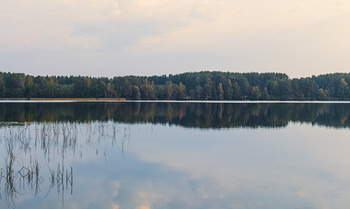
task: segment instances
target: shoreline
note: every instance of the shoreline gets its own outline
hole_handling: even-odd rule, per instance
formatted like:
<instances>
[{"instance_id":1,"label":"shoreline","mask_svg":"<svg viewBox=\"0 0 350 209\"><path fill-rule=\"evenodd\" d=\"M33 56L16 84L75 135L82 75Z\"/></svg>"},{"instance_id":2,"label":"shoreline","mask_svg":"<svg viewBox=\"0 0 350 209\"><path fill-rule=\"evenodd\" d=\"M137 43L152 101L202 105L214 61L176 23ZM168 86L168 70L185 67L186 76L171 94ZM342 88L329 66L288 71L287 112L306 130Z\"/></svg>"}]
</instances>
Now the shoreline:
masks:
<instances>
[{"instance_id":1,"label":"shoreline","mask_svg":"<svg viewBox=\"0 0 350 209\"><path fill-rule=\"evenodd\" d=\"M113 103L114 102L143 103L211 103L234 104L255 103L257 104L262 103L266 104L281 103L279 104L288 103L300 103L298 104L307 103L327 103L332 104L330 103L350 104L350 101L302 101L284 100L286 101L280 100L128 100L124 98L28 98L0 98L0 103L53 103L68 102L66 103L73 102L109 102Z\"/></svg>"},{"instance_id":2,"label":"shoreline","mask_svg":"<svg viewBox=\"0 0 350 209\"><path fill-rule=\"evenodd\" d=\"M12 101L126 101L126 99L124 98L0 98L0 102L5 100Z\"/></svg>"}]
</instances>

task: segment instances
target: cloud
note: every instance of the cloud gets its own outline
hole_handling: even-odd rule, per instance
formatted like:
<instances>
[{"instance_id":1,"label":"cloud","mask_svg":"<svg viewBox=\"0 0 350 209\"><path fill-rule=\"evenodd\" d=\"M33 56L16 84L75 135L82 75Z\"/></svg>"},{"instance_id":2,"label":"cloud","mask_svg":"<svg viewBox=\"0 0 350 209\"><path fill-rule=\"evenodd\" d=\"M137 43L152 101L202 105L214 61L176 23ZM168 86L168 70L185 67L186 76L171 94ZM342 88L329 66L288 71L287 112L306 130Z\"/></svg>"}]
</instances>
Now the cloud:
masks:
<instances>
[{"instance_id":1,"label":"cloud","mask_svg":"<svg viewBox=\"0 0 350 209\"><path fill-rule=\"evenodd\" d=\"M183 47L187 48L196 47L200 45L204 48L210 46L210 47L227 44L234 44L247 36L251 41L253 37L258 40L260 36L267 36L277 38L293 38L293 34L285 36L279 36L284 32L301 32L306 35L309 33L318 32L309 27L315 24L321 24L325 21L335 21L336 18L343 15L346 12L339 9L345 5L325 2L323 4L318 1L309 1L309 4L302 1L285 2L283 1L271 1L233 1L204 1L200 4L194 5L188 5L195 11L196 15L192 16L182 14L181 19L186 19L188 23L182 27L177 27L162 34L157 34L157 36L147 37L141 40L139 44L148 45L157 45L173 48L179 48ZM310 31L305 30L306 26Z\"/></svg>"},{"instance_id":2,"label":"cloud","mask_svg":"<svg viewBox=\"0 0 350 209\"><path fill-rule=\"evenodd\" d=\"M26 51L27 50L35 51L42 50L48 50L69 49L77 47L85 49L95 45L98 40L93 40L89 37L75 36L72 33L76 23L83 19L74 5L69 3L69 1L28 1L9 1L2 5L0 13L0 21L2 25L5 25L5 33L2 34L0 44L6 47L6 51L13 51L17 52L22 50ZM90 14L91 16L95 13L88 11L94 9L93 5L88 6L82 10L85 15Z\"/></svg>"},{"instance_id":3,"label":"cloud","mask_svg":"<svg viewBox=\"0 0 350 209\"><path fill-rule=\"evenodd\" d=\"M350 69L347 58L350 54L349 28L348 23L350 19L350 2L343 0L305 0L285 1L269 0L263 1L253 0L247 1L213 0L56 0L5 0L0 7L0 23L2 30L0 37L1 68L30 73L35 69L37 74L60 70L63 74L74 72L78 73L85 72L91 75L101 73L95 68L102 67L106 75L113 76L117 68L119 74L143 74L147 72L154 74L174 73L187 70L205 69L247 71L269 71L286 72L295 76L315 74ZM53 60L60 56L61 63L66 63L63 67L55 62L40 65L42 60ZM95 67L83 69L86 65ZM70 57L77 57L73 61ZM68 69L62 72L62 68Z\"/></svg>"}]
</instances>

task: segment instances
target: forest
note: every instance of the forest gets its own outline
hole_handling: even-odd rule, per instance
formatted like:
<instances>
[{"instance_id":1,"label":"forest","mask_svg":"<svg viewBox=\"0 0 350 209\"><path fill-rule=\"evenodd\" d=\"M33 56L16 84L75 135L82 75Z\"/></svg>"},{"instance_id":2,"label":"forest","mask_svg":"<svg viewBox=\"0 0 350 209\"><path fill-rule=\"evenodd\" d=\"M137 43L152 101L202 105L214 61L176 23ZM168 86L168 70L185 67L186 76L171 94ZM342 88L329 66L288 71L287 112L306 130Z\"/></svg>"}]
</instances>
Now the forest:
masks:
<instances>
[{"instance_id":1,"label":"forest","mask_svg":"<svg viewBox=\"0 0 350 209\"><path fill-rule=\"evenodd\" d=\"M204 71L202 72L191 72L173 75L151 76L120 76L111 78L103 77L73 76L36 76L26 75L22 73L14 73L0 72L0 98L102 98L124 98L130 100L301 100L330 100L335 101L350 100L350 89L348 84L350 81L350 73L339 73L327 74L303 78L289 78L289 76L283 73L252 73L214 72Z\"/></svg>"}]
</instances>

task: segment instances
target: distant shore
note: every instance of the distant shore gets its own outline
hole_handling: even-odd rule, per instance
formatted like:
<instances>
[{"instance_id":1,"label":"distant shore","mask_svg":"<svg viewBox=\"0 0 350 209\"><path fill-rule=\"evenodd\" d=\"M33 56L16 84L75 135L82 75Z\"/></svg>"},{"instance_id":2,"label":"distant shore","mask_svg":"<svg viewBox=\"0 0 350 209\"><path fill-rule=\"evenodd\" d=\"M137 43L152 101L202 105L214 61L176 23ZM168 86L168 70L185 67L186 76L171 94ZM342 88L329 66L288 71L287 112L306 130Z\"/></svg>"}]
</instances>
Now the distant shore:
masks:
<instances>
[{"instance_id":1,"label":"distant shore","mask_svg":"<svg viewBox=\"0 0 350 209\"><path fill-rule=\"evenodd\" d=\"M4 98L24 100L49 101L112 101L135 100L176 100L229 101L233 100L248 101L274 100L281 101L350 101L350 73L340 73L328 74L297 79L290 79L287 74L279 73L240 73L215 71L215 72L204 71L200 72L191 72L174 75L154 76L122 76L110 78L78 76L34 76L17 73L8 73L0 72L0 98Z\"/></svg>"},{"instance_id":2,"label":"distant shore","mask_svg":"<svg viewBox=\"0 0 350 209\"><path fill-rule=\"evenodd\" d=\"M301 100L303 101L297 100L130 100L123 98L28 98L0 98L0 103L37 103L35 102L43 103L47 103L54 102L52 103L60 102L58 103L81 102L119 102L142 103L210 103L215 104L213 103L224 104L269 104L278 103L282 104L285 103L291 104L296 103L303 104L320 104L324 103L333 104L339 103L344 104L350 104L350 101L320 101L312 100L314 101L306 100Z\"/></svg>"},{"instance_id":3,"label":"distant shore","mask_svg":"<svg viewBox=\"0 0 350 209\"><path fill-rule=\"evenodd\" d=\"M12 100L16 101L18 100L23 101L27 100L40 101L126 101L126 99L124 98L0 98L0 100Z\"/></svg>"}]
</instances>

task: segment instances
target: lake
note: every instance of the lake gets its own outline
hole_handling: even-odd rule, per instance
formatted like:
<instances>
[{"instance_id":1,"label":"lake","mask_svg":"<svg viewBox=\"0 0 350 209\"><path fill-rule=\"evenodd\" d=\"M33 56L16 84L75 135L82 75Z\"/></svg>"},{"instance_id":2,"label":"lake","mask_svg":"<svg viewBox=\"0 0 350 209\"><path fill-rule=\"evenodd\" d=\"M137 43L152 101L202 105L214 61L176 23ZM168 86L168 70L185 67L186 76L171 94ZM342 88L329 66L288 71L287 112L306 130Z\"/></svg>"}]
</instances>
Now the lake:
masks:
<instances>
[{"instance_id":1,"label":"lake","mask_svg":"<svg viewBox=\"0 0 350 209\"><path fill-rule=\"evenodd\" d=\"M350 208L350 103L236 103L126 102L1 102L0 107L0 144L1 148L0 173L0 208L37 209L45 208L104 209L214 209L218 208L249 209L258 208L275 209Z\"/></svg>"}]
</instances>

